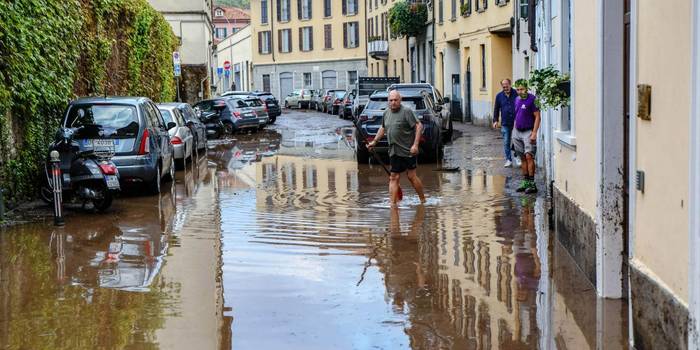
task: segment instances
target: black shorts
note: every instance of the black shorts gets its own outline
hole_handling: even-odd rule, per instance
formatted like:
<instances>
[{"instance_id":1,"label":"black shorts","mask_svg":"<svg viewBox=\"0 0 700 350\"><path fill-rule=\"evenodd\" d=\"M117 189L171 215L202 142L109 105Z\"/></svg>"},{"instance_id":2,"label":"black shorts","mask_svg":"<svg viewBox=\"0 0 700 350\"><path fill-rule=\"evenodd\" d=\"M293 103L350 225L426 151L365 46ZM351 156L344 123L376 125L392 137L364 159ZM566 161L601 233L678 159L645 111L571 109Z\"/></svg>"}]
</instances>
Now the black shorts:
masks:
<instances>
[{"instance_id":1,"label":"black shorts","mask_svg":"<svg viewBox=\"0 0 700 350\"><path fill-rule=\"evenodd\" d=\"M417 159L415 156L409 157L395 156L391 156L390 159L391 173L401 173L407 170L411 170L416 169L417 165Z\"/></svg>"}]
</instances>

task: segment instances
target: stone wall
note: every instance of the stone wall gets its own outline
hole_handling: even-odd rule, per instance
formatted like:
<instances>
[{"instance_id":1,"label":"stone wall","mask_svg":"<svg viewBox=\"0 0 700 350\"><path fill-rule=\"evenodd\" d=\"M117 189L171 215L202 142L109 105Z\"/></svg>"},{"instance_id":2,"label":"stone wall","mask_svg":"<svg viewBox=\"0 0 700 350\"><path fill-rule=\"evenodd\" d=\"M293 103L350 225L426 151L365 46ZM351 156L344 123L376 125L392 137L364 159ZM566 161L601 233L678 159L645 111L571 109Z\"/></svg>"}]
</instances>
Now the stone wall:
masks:
<instances>
[{"instance_id":1,"label":"stone wall","mask_svg":"<svg viewBox=\"0 0 700 350\"><path fill-rule=\"evenodd\" d=\"M562 193L554 186L553 194L555 225L555 229L557 233L557 238L572 257L575 262L583 272L589 281L596 286L596 236L594 219L589 216L577 205Z\"/></svg>"}]
</instances>

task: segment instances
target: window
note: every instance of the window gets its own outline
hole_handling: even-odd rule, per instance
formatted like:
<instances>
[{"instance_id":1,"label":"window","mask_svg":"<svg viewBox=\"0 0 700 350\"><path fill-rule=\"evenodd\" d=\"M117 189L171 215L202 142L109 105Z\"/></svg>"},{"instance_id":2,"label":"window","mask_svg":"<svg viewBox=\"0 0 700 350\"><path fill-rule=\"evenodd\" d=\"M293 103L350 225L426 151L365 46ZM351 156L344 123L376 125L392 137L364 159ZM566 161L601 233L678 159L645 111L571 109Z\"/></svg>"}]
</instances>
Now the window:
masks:
<instances>
[{"instance_id":1,"label":"window","mask_svg":"<svg viewBox=\"0 0 700 350\"><path fill-rule=\"evenodd\" d=\"M324 0L324 17L331 17L332 13L331 0Z\"/></svg>"},{"instance_id":2,"label":"window","mask_svg":"<svg viewBox=\"0 0 700 350\"><path fill-rule=\"evenodd\" d=\"M481 87L482 89L486 89L486 50L485 44L481 44L480 46L481 58Z\"/></svg>"},{"instance_id":3,"label":"window","mask_svg":"<svg viewBox=\"0 0 700 350\"><path fill-rule=\"evenodd\" d=\"M268 92L271 90L270 83L271 82L269 74L265 74L262 76L263 86L263 91Z\"/></svg>"},{"instance_id":4,"label":"window","mask_svg":"<svg viewBox=\"0 0 700 350\"><path fill-rule=\"evenodd\" d=\"M355 15L359 12L358 11L359 0L342 0L343 11L343 15Z\"/></svg>"},{"instance_id":5,"label":"window","mask_svg":"<svg viewBox=\"0 0 700 350\"><path fill-rule=\"evenodd\" d=\"M344 34L344 48L357 48L359 45L359 22L348 22L343 24Z\"/></svg>"},{"instance_id":6,"label":"window","mask_svg":"<svg viewBox=\"0 0 700 350\"><path fill-rule=\"evenodd\" d=\"M327 49L332 49L332 25L330 24L325 24L324 27L324 48Z\"/></svg>"},{"instance_id":7,"label":"window","mask_svg":"<svg viewBox=\"0 0 700 350\"><path fill-rule=\"evenodd\" d=\"M457 0L451 0L451 19L452 21L456 20L457 12Z\"/></svg>"},{"instance_id":8,"label":"window","mask_svg":"<svg viewBox=\"0 0 700 350\"><path fill-rule=\"evenodd\" d=\"M304 72L303 75L304 87L311 87L312 85L312 74L309 72Z\"/></svg>"},{"instance_id":9,"label":"window","mask_svg":"<svg viewBox=\"0 0 700 350\"><path fill-rule=\"evenodd\" d=\"M291 40L292 42L291 33L291 29L280 29L282 30L278 30L278 48L279 52L283 53L287 53L291 52Z\"/></svg>"},{"instance_id":10,"label":"window","mask_svg":"<svg viewBox=\"0 0 700 350\"><path fill-rule=\"evenodd\" d=\"M489 0L476 0L477 8L477 12L482 12L486 10L487 9L488 1Z\"/></svg>"},{"instance_id":11,"label":"window","mask_svg":"<svg viewBox=\"0 0 700 350\"><path fill-rule=\"evenodd\" d=\"M371 12L372 10L372 0L369 0L368 10ZM375 0L377 1L379 0Z\"/></svg>"},{"instance_id":12,"label":"window","mask_svg":"<svg viewBox=\"0 0 700 350\"><path fill-rule=\"evenodd\" d=\"M357 81L357 71L348 71L348 84L355 84Z\"/></svg>"},{"instance_id":13,"label":"window","mask_svg":"<svg viewBox=\"0 0 700 350\"><path fill-rule=\"evenodd\" d=\"M270 54L271 52L271 32L269 31L258 32L258 52L261 54Z\"/></svg>"},{"instance_id":14,"label":"window","mask_svg":"<svg viewBox=\"0 0 700 350\"><path fill-rule=\"evenodd\" d=\"M438 3L438 21L441 25L443 23L444 19L444 13L443 4L443 0L439 0Z\"/></svg>"},{"instance_id":15,"label":"window","mask_svg":"<svg viewBox=\"0 0 700 350\"><path fill-rule=\"evenodd\" d=\"M268 17L268 0L261 0L261 23L263 24L267 24L269 20Z\"/></svg>"},{"instance_id":16,"label":"window","mask_svg":"<svg viewBox=\"0 0 700 350\"><path fill-rule=\"evenodd\" d=\"M369 30L368 37L370 38L370 42L374 36L374 30L373 32L374 27L373 24L373 20L374 19L370 18L366 21L368 21L368 26L367 24L368 32Z\"/></svg>"},{"instance_id":17,"label":"window","mask_svg":"<svg viewBox=\"0 0 700 350\"><path fill-rule=\"evenodd\" d=\"M226 38L227 34L227 28L216 28L216 36L218 39L222 39Z\"/></svg>"},{"instance_id":18,"label":"window","mask_svg":"<svg viewBox=\"0 0 700 350\"><path fill-rule=\"evenodd\" d=\"M312 15L312 0L297 0L298 18L304 20L306 20L311 19Z\"/></svg>"},{"instance_id":19,"label":"window","mask_svg":"<svg viewBox=\"0 0 700 350\"><path fill-rule=\"evenodd\" d=\"M461 3L460 8L461 15L466 17L470 15L472 11L472 0L461 0L460 3ZM478 1L480 0L476 0Z\"/></svg>"},{"instance_id":20,"label":"window","mask_svg":"<svg viewBox=\"0 0 700 350\"><path fill-rule=\"evenodd\" d=\"M224 16L224 12L221 8L217 8L215 11L215 17L222 17Z\"/></svg>"},{"instance_id":21,"label":"window","mask_svg":"<svg viewBox=\"0 0 700 350\"><path fill-rule=\"evenodd\" d=\"M387 40L387 31L388 33L387 24L387 14L385 13L384 12L381 16L381 27L382 25L381 32L381 36L383 40Z\"/></svg>"},{"instance_id":22,"label":"window","mask_svg":"<svg viewBox=\"0 0 700 350\"><path fill-rule=\"evenodd\" d=\"M290 0L277 0L277 20L280 22L285 22L290 21L291 16L290 15Z\"/></svg>"},{"instance_id":23,"label":"window","mask_svg":"<svg viewBox=\"0 0 700 350\"><path fill-rule=\"evenodd\" d=\"M397 61L395 60L393 60L393 68L394 66L393 73L393 77L397 77Z\"/></svg>"},{"instance_id":24,"label":"window","mask_svg":"<svg viewBox=\"0 0 700 350\"><path fill-rule=\"evenodd\" d=\"M497 6L503 6L507 5L508 0L495 0Z\"/></svg>"},{"instance_id":25,"label":"window","mask_svg":"<svg viewBox=\"0 0 700 350\"><path fill-rule=\"evenodd\" d=\"M313 50L313 28L310 26L304 27L299 28L299 42L300 50L305 52Z\"/></svg>"}]
</instances>

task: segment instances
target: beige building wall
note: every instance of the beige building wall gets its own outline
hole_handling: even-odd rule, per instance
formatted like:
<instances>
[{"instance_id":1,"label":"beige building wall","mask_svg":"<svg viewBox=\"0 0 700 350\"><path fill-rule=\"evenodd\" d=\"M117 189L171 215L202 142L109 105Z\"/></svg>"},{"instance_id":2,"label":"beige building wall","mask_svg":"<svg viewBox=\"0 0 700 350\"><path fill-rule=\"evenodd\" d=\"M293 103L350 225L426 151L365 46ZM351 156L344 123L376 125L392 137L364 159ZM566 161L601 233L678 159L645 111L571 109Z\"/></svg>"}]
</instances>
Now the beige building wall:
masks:
<instances>
[{"instance_id":1,"label":"beige building wall","mask_svg":"<svg viewBox=\"0 0 700 350\"><path fill-rule=\"evenodd\" d=\"M217 45L216 62L216 68L224 68L224 62L229 61L231 64L231 71L228 80L225 74L217 74L215 81L217 88L217 93L220 94L231 89L232 83L236 81L236 90L252 90L252 56L251 27L250 25L243 28L234 34L229 36Z\"/></svg>"},{"instance_id":2,"label":"beige building wall","mask_svg":"<svg viewBox=\"0 0 700 350\"><path fill-rule=\"evenodd\" d=\"M678 297L688 303L688 269L689 253L688 244L689 144L689 135L691 56L691 1L685 0L671 3L652 1L638 1L637 78L639 84L649 84L652 89L651 121L634 118L637 129L637 168L645 172L645 193L637 192L634 231L634 254L636 262L642 264L654 273Z\"/></svg>"},{"instance_id":3,"label":"beige building wall","mask_svg":"<svg viewBox=\"0 0 700 350\"><path fill-rule=\"evenodd\" d=\"M596 154L597 120L596 115L598 110L597 93L598 89L596 80L598 69L597 65L599 41L596 30L590 30L597 27L597 9L595 4L573 1L572 38L573 46L572 69L572 97L571 116L573 127L571 132L575 142L575 147L562 142L556 142L554 149L555 169L555 187L570 200L579 206L581 210L593 220L596 212L596 198L598 187L595 181L597 163Z\"/></svg>"},{"instance_id":4,"label":"beige building wall","mask_svg":"<svg viewBox=\"0 0 700 350\"><path fill-rule=\"evenodd\" d=\"M485 9L478 8L477 3L485 3L480 0L471 2L471 14L464 16L460 13L458 0L454 17L453 17L451 1L433 1L436 16L435 47L436 60L435 65L435 86L446 96L451 96L453 91L452 76L459 75L460 84L459 88L463 111L467 120L471 117L472 121L478 124L487 124L492 119L493 101L500 89L500 80L512 76L512 55L510 21L513 14L513 2L502 2L501 6L489 0ZM470 97L471 103L467 103L467 83L465 82L467 67L471 73L471 86ZM482 44L485 54L482 60ZM443 15L441 20L440 15L441 11Z\"/></svg>"},{"instance_id":5,"label":"beige building wall","mask_svg":"<svg viewBox=\"0 0 700 350\"><path fill-rule=\"evenodd\" d=\"M374 24L374 36L382 36L382 25L381 18L384 13L386 17L386 27L384 30L384 36L388 42L388 55L387 59L377 59L369 57L368 63L369 71L368 69L369 76L376 77L399 77L401 82L411 82L410 71L410 65L408 53L408 43L409 39L407 37L395 38L391 38L388 20L389 10L394 6L395 1L378 1L373 1L374 6L368 7L367 18L366 22L368 27L370 17L374 21L379 21L378 25ZM371 29L368 28L368 34Z\"/></svg>"}]
</instances>

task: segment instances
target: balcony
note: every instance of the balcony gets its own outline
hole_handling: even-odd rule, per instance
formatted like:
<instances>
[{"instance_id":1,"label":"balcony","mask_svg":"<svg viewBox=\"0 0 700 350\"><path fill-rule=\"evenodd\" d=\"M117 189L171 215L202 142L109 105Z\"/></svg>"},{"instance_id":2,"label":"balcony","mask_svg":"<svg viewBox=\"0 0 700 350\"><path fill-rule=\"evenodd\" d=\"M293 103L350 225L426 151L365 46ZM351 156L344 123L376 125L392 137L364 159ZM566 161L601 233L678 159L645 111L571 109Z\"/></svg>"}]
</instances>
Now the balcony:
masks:
<instances>
[{"instance_id":1,"label":"balcony","mask_svg":"<svg viewBox=\"0 0 700 350\"><path fill-rule=\"evenodd\" d=\"M373 40L368 42L368 53L372 58L385 60L388 59L389 44L387 40Z\"/></svg>"}]
</instances>

